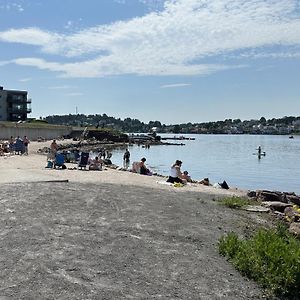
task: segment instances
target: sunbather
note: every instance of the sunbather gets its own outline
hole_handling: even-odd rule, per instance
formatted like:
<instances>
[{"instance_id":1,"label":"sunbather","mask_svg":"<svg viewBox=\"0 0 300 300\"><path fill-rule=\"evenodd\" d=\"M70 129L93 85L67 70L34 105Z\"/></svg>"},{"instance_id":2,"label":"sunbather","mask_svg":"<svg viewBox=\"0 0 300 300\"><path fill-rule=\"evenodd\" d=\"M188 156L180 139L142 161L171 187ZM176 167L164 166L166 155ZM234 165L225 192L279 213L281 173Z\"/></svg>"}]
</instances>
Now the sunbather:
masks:
<instances>
[{"instance_id":1,"label":"sunbather","mask_svg":"<svg viewBox=\"0 0 300 300\"><path fill-rule=\"evenodd\" d=\"M186 180L188 182L192 182L191 176L189 175L188 171L184 171L182 174L181 178Z\"/></svg>"},{"instance_id":2,"label":"sunbather","mask_svg":"<svg viewBox=\"0 0 300 300\"><path fill-rule=\"evenodd\" d=\"M89 170L100 170L100 171L102 170L102 166L103 162L101 158L100 160L98 156L96 156L95 159L91 160L89 167Z\"/></svg>"},{"instance_id":3,"label":"sunbather","mask_svg":"<svg viewBox=\"0 0 300 300\"><path fill-rule=\"evenodd\" d=\"M183 179L182 176L183 175L180 169L183 161L177 160L176 161L171 167L170 171L170 175L167 181L167 182L174 183L185 183L187 182L186 179Z\"/></svg>"}]
</instances>

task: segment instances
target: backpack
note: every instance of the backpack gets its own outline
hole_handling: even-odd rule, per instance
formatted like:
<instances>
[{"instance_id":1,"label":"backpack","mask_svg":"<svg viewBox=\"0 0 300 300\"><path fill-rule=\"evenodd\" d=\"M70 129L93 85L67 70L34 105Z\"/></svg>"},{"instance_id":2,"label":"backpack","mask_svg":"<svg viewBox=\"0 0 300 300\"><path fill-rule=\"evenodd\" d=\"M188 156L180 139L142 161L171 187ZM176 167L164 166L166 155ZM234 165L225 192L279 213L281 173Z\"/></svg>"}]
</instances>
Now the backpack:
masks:
<instances>
[{"instance_id":1,"label":"backpack","mask_svg":"<svg viewBox=\"0 0 300 300\"><path fill-rule=\"evenodd\" d=\"M219 183L220 186L224 189L229 189L229 187L226 181L224 179L223 183Z\"/></svg>"}]
</instances>

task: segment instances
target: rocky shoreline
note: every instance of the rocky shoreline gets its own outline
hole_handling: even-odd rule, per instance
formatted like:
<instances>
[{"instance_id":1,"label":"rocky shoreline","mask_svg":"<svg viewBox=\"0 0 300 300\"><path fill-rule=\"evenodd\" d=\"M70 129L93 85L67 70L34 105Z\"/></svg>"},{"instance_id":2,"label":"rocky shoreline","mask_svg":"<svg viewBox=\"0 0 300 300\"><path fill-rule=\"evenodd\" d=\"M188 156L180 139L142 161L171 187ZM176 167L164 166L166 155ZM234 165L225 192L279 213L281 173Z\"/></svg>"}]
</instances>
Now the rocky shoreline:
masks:
<instances>
[{"instance_id":1,"label":"rocky shoreline","mask_svg":"<svg viewBox=\"0 0 300 300\"><path fill-rule=\"evenodd\" d=\"M289 228L289 232L296 236L296 237L300 238L300 196L294 193L274 191L262 190L258 190L256 191L252 191L248 192L247 196L261 203L261 205L267 208L278 218L288 224Z\"/></svg>"}]
</instances>

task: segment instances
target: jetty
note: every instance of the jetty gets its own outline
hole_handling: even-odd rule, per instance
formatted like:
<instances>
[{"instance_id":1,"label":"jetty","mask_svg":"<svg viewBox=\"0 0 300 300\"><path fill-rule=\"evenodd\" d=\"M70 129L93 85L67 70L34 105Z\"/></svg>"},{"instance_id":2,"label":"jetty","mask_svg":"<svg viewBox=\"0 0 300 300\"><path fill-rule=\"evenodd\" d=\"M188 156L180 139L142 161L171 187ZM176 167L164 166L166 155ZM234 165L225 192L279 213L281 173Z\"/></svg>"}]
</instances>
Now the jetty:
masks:
<instances>
[{"instance_id":1,"label":"jetty","mask_svg":"<svg viewBox=\"0 0 300 300\"><path fill-rule=\"evenodd\" d=\"M175 137L161 137L161 140L194 140L196 139L192 137L178 136L180 137L173 136Z\"/></svg>"}]
</instances>

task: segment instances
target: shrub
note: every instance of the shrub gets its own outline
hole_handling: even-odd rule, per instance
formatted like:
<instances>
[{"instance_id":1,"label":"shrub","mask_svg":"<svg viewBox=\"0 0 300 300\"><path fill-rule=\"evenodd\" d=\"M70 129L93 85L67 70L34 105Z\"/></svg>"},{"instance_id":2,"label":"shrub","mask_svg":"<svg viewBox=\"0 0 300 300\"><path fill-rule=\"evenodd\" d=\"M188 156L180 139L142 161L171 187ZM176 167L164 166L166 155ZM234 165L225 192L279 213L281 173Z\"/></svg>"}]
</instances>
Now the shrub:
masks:
<instances>
[{"instance_id":1,"label":"shrub","mask_svg":"<svg viewBox=\"0 0 300 300\"><path fill-rule=\"evenodd\" d=\"M244 206L253 204L255 203L253 202L258 203L253 200L251 200L247 198L243 198L235 196L231 196L233 197L227 197L221 200L220 203L230 208L240 208Z\"/></svg>"},{"instance_id":2,"label":"shrub","mask_svg":"<svg viewBox=\"0 0 300 300\"><path fill-rule=\"evenodd\" d=\"M242 274L256 281L264 288L272 294L278 296L287 296L291 299L299 299L300 291L300 241L296 239L288 233L284 225L278 225L276 229L260 229L251 239L245 240L239 239L237 235L232 233L222 237L219 241L219 253L227 257Z\"/></svg>"}]
</instances>

